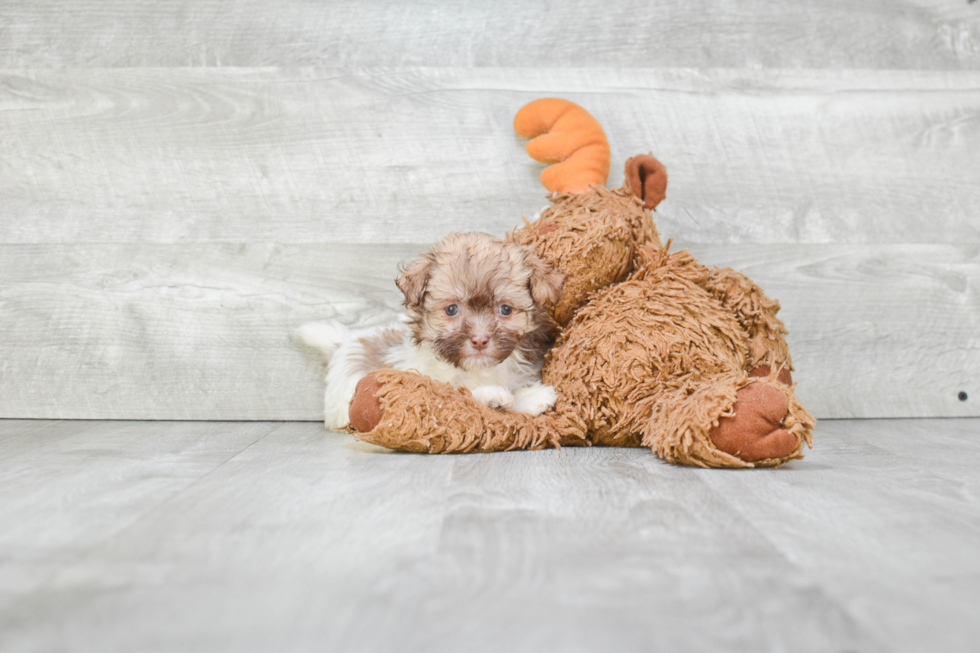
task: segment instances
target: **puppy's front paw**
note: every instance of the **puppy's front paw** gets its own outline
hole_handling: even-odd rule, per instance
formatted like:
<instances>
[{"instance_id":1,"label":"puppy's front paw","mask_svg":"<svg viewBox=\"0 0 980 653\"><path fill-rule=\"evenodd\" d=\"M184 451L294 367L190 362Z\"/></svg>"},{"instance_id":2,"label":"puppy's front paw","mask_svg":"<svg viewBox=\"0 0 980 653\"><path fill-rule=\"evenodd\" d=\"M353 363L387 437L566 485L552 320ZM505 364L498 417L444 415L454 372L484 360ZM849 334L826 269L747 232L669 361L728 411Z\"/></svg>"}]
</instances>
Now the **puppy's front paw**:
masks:
<instances>
[{"instance_id":1,"label":"puppy's front paw","mask_svg":"<svg viewBox=\"0 0 980 653\"><path fill-rule=\"evenodd\" d=\"M510 409L514 404L514 397L510 391L505 387L501 386L483 386L475 388L471 391L473 396L477 401L486 406L492 408Z\"/></svg>"},{"instance_id":2,"label":"puppy's front paw","mask_svg":"<svg viewBox=\"0 0 980 653\"><path fill-rule=\"evenodd\" d=\"M515 393L514 411L525 413L536 416L541 414L552 408L557 400L557 394L553 387L539 383L528 387L519 389Z\"/></svg>"}]
</instances>

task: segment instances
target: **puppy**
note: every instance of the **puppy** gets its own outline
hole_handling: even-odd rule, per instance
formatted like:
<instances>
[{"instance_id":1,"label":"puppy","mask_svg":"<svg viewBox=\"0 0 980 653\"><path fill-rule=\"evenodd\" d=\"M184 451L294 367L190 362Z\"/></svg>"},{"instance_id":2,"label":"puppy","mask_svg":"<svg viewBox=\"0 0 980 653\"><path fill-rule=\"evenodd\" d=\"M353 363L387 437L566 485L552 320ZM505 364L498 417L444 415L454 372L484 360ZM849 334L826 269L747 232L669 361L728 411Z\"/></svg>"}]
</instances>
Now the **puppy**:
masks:
<instances>
[{"instance_id":1,"label":"puppy","mask_svg":"<svg viewBox=\"0 0 980 653\"><path fill-rule=\"evenodd\" d=\"M325 400L325 427L342 428L348 424L348 408L358 381L371 372L383 368L418 371L437 380L469 388L475 399L486 406L538 415L555 405L555 390L541 382L540 373L546 351L554 342L556 328L547 311L560 297L563 277L527 248L483 233L452 233L411 264L402 268L396 283L404 295L405 317L401 324L353 332L337 322L306 324L298 330L299 339L322 352L328 360Z\"/></svg>"}]
</instances>

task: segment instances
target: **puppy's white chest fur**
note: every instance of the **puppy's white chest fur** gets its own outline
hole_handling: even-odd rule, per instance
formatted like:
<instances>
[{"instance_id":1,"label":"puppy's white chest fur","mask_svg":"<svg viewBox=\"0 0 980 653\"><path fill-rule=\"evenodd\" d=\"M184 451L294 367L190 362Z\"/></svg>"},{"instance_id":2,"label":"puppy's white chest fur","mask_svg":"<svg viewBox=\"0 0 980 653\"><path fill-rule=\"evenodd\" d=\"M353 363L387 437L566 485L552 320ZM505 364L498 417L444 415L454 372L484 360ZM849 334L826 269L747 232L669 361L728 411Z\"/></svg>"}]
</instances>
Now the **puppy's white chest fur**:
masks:
<instances>
[{"instance_id":1,"label":"puppy's white chest fur","mask_svg":"<svg viewBox=\"0 0 980 653\"><path fill-rule=\"evenodd\" d=\"M431 344L427 342L417 345L412 342L410 330L403 325L351 331L336 323L317 323L304 326L298 333L300 339L324 352L329 359L326 378L325 405L325 426L339 430L348 424L348 408L360 380L370 372L383 368L417 372L443 382L470 389L476 400L490 407L538 415L552 407L557 399L556 391L540 382L541 362L528 362L516 352L497 365L469 371L461 369L437 357Z\"/></svg>"},{"instance_id":2,"label":"puppy's white chest fur","mask_svg":"<svg viewBox=\"0 0 980 653\"><path fill-rule=\"evenodd\" d=\"M410 341L410 334L406 328L404 332L404 341L387 352L385 359L388 367L401 370L415 370L422 374L453 385L466 387L471 390L484 386L502 386L512 390L527 384L540 376L540 364L535 365L521 359L518 354L514 353L497 365L470 371L463 370L438 358L431 344L427 342L416 345Z\"/></svg>"}]
</instances>

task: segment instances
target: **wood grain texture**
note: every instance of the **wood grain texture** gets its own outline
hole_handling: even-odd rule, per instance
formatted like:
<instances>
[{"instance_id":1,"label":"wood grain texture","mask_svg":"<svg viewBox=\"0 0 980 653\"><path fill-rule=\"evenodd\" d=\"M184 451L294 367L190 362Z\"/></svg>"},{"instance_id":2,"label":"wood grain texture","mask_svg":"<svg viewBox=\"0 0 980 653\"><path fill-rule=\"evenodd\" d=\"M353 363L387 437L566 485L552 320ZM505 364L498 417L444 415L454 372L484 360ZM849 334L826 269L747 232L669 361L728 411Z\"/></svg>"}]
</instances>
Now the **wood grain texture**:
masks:
<instances>
[{"instance_id":1,"label":"wood grain texture","mask_svg":"<svg viewBox=\"0 0 980 653\"><path fill-rule=\"evenodd\" d=\"M111 419L320 419L322 412L322 368L315 356L289 340L291 331L308 320L338 318L356 327L383 322L396 315L401 298L393 282L399 261L413 259L423 245L145 245L0 245L0 378L0 413L3 417ZM716 246L694 245L691 250L705 263L740 268L782 303L803 400L818 417L978 416L980 349L980 248L975 245L767 245Z\"/></svg>"},{"instance_id":2,"label":"wood grain texture","mask_svg":"<svg viewBox=\"0 0 980 653\"><path fill-rule=\"evenodd\" d=\"M0 415L23 417L178 419L316 419L322 414L322 365L290 341L290 333L298 326L314 319L340 318L356 327L394 318L400 299L393 282L398 261L418 254L420 247L344 246L214 245L112 245L72 246L5 246L2 258L6 282L0 291L2 314Z\"/></svg>"},{"instance_id":3,"label":"wood grain texture","mask_svg":"<svg viewBox=\"0 0 980 653\"><path fill-rule=\"evenodd\" d=\"M172 70L141 69L3 72L0 76L0 200L4 206L0 243L147 242L428 243L455 229L505 232L542 207L544 191L537 181L542 166L528 158L510 126L515 110L532 98L557 94L582 103L600 119L610 136L614 163L610 185L622 183L621 163L630 155L651 150L668 166L671 182L657 219L663 232L691 243L959 243L980 241L980 184L976 184L976 143L980 141L980 72L788 71L621 69L376 69Z\"/></svg>"},{"instance_id":4,"label":"wood grain texture","mask_svg":"<svg viewBox=\"0 0 980 653\"><path fill-rule=\"evenodd\" d=\"M216 0L176 1L81 0L68 3L52 0L7 0L0 8L0 67L172 67L345 65L368 66L414 65L505 66L543 67L574 66L645 67L650 66L768 68L980 69L980 11L965 0L800 0L790 3L773 0L702 0L680 3L663 0L634 0L612 4L573 0L557 3L524 0L460 3L377 1L363 3L244 0L230 4Z\"/></svg>"},{"instance_id":5,"label":"wood grain texture","mask_svg":"<svg viewBox=\"0 0 980 653\"><path fill-rule=\"evenodd\" d=\"M980 632L975 616L980 607L980 506L977 502L980 420L821 421L809 456L777 470L703 470L666 466L645 450L583 449L460 456L425 456L387 453L309 424L0 421L0 608L0 649L14 651L409 651L738 651L972 651Z\"/></svg>"},{"instance_id":6,"label":"wood grain texture","mask_svg":"<svg viewBox=\"0 0 980 653\"><path fill-rule=\"evenodd\" d=\"M975 470L980 459L980 422L973 420L871 420L863 421L824 421L818 429L816 445L808 472L793 478L781 475L778 482L767 486L745 476L698 474L717 495L728 497L728 506L758 532L767 534L767 541L826 588L826 598L838 603L854 620L868 626L867 634L890 651L940 648L966 651L976 647L977 633L962 626L980 610L980 574L975 563L962 564L961 554L980 539L980 506L975 504L980 484ZM870 544L876 551L863 562L864 573L856 575L834 561L842 546L858 555ZM798 517L791 525L778 513L785 505L799 506ZM938 622L950 625L941 637L934 629ZM905 593L915 586L915 598ZM868 584L867 576L879 579ZM929 605L927 612L916 607Z\"/></svg>"}]
</instances>

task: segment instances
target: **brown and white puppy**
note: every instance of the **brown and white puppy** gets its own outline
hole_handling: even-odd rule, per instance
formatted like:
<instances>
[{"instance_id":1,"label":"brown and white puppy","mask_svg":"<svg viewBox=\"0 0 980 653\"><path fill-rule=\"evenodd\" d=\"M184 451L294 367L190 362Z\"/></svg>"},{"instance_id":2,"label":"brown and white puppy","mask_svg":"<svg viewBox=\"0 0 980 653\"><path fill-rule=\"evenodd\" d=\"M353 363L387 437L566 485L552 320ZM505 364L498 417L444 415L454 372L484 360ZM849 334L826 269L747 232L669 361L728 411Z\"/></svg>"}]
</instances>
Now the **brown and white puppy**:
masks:
<instances>
[{"instance_id":1,"label":"brown and white puppy","mask_svg":"<svg viewBox=\"0 0 980 653\"><path fill-rule=\"evenodd\" d=\"M325 401L325 423L328 428L340 428L348 424L347 410L358 381L370 372L382 368L414 370L438 380L469 388L476 399L487 406L538 415L553 406L557 396L552 388L541 383L540 373L545 353L554 342L555 326L546 310L560 298L563 277L526 247L477 232L450 234L413 263L403 269L396 283L404 295L407 312L404 324L352 332L339 323L315 323L302 326L298 335L305 343L321 350L329 360Z\"/></svg>"}]
</instances>

